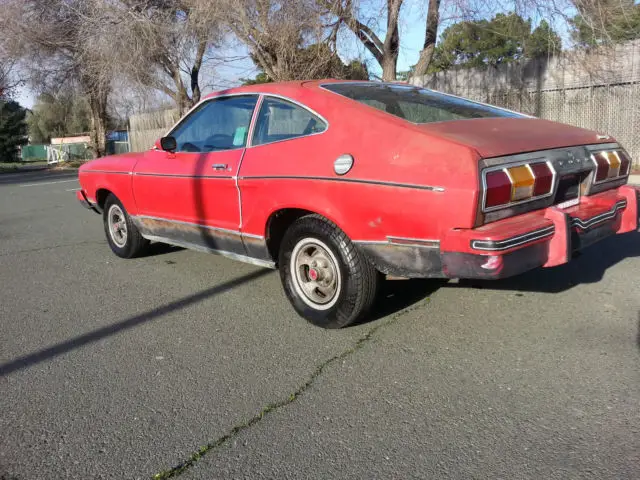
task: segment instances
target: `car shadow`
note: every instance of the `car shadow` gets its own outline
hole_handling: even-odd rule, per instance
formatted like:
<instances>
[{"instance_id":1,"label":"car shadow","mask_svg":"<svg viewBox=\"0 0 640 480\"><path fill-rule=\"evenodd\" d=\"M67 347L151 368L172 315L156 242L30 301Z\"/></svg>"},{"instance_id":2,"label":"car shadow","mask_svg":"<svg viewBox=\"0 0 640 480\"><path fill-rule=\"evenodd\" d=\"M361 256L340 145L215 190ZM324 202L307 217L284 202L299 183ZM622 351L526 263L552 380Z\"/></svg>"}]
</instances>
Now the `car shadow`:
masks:
<instances>
[{"instance_id":1,"label":"car shadow","mask_svg":"<svg viewBox=\"0 0 640 480\"><path fill-rule=\"evenodd\" d=\"M366 324L397 313L414 305L422 301L428 297L446 284L447 279L385 279L382 284L375 302L369 315L351 325L354 326Z\"/></svg>"},{"instance_id":2,"label":"car shadow","mask_svg":"<svg viewBox=\"0 0 640 480\"><path fill-rule=\"evenodd\" d=\"M385 280L371 313L361 321L353 325L360 325L375 321L398 312L420 302L442 288L502 290L520 292L562 293L580 284L596 283L602 280L606 271L624 259L631 257L640 257L640 233L634 232L608 238L589 248L565 265L551 268L538 268L514 277L498 280L478 280L462 279L457 282L451 282L447 279L429 279ZM640 349L640 311L639 313L637 343Z\"/></svg>"},{"instance_id":3,"label":"car shadow","mask_svg":"<svg viewBox=\"0 0 640 480\"><path fill-rule=\"evenodd\" d=\"M82 347L93 344L101 340L135 328L139 326L156 320L168 314L180 311L190 306L222 294L272 273L270 269L260 269L225 282L200 291L115 323L88 332L23 356L14 359L0 365L0 378L15 372L53 359L59 356Z\"/></svg>"},{"instance_id":4,"label":"car shadow","mask_svg":"<svg viewBox=\"0 0 640 480\"><path fill-rule=\"evenodd\" d=\"M147 249L144 254L139 257L142 258L158 256L178 252L184 250L184 248L158 242L152 242Z\"/></svg>"},{"instance_id":5,"label":"car shadow","mask_svg":"<svg viewBox=\"0 0 640 480\"><path fill-rule=\"evenodd\" d=\"M637 345L639 350L640 350L640 310L638 313L638 330L636 340Z\"/></svg>"}]
</instances>

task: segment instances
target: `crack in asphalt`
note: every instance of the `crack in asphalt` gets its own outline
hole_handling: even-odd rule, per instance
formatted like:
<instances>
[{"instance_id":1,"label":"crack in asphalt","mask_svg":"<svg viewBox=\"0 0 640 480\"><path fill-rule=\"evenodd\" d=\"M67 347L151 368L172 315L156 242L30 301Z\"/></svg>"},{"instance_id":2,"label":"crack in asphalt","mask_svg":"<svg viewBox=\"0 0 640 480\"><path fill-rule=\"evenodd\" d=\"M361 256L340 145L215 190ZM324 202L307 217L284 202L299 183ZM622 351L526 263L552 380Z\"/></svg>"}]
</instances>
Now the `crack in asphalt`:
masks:
<instances>
[{"instance_id":1,"label":"crack in asphalt","mask_svg":"<svg viewBox=\"0 0 640 480\"><path fill-rule=\"evenodd\" d=\"M361 337L355 343L352 347L318 365L306 381L285 399L268 404L261 409L259 413L248 420L235 426L224 435L201 447L187 459L170 469L158 473L153 476L152 480L164 480L181 475L205 455L218 449L245 430L250 428L258 423L269 414L294 402L309 389L328 366L352 356L366 345L378 331L397 322L403 316L423 307L429 303L430 298L428 297L423 300L394 314L390 319L371 328Z\"/></svg>"},{"instance_id":2,"label":"crack in asphalt","mask_svg":"<svg viewBox=\"0 0 640 480\"><path fill-rule=\"evenodd\" d=\"M73 247L78 246L94 244L98 244L102 245L105 242L93 241L83 241L85 242L80 242L65 244L55 245L44 247L14 251L15 252L0 253L0 257L5 256L16 255L20 254L37 252L41 251L50 250L61 248Z\"/></svg>"}]
</instances>

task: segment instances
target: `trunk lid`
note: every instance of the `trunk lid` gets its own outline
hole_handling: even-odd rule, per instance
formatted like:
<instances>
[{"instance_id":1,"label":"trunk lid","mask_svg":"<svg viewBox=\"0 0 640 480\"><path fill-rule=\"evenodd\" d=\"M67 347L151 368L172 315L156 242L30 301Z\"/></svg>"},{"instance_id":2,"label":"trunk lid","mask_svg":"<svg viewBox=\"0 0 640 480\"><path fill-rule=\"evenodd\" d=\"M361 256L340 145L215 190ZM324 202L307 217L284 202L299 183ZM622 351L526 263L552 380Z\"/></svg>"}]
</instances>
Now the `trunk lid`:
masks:
<instances>
[{"instance_id":1,"label":"trunk lid","mask_svg":"<svg viewBox=\"0 0 640 480\"><path fill-rule=\"evenodd\" d=\"M422 130L432 135L451 140L457 143L466 145L475 149L482 157L487 158L549 149L616 141L610 137L599 138L599 134L593 131L555 122L534 118L480 118L474 119L425 124L418 125Z\"/></svg>"}]
</instances>

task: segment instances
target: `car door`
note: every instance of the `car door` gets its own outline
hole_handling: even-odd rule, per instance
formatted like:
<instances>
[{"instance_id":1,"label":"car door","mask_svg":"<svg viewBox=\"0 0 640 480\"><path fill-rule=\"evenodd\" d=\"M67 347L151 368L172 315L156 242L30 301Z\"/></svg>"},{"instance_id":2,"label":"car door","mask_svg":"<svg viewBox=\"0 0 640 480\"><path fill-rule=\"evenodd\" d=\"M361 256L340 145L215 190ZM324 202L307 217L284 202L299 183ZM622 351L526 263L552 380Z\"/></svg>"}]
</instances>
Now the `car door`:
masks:
<instances>
[{"instance_id":1,"label":"car door","mask_svg":"<svg viewBox=\"0 0 640 480\"><path fill-rule=\"evenodd\" d=\"M335 176L333 169L333 161L343 153L335 143L328 142L324 133L328 128L328 122L318 114L305 106L290 99L265 94L257 115L251 142L244 156L238 182L242 195L242 229L245 234L262 235L265 229L265 220L270 212L282 205L303 208L311 202L312 196L321 192L329 194L330 184L314 184L304 180L319 177ZM312 184L321 187L310 188Z\"/></svg>"},{"instance_id":2,"label":"car door","mask_svg":"<svg viewBox=\"0 0 640 480\"><path fill-rule=\"evenodd\" d=\"M244 152L252 116L258 99L258 95L236 95L214 98L204 102L186 116L168 135L176 139L176 151L170 152L154 149L136 164L133 177L133 190L143 232L150 236L192 246L201 246L211 249L243 252L242 243L239 237L240 215L239 195L236 183L237 172Z\"/></svg>"}]
</instances>

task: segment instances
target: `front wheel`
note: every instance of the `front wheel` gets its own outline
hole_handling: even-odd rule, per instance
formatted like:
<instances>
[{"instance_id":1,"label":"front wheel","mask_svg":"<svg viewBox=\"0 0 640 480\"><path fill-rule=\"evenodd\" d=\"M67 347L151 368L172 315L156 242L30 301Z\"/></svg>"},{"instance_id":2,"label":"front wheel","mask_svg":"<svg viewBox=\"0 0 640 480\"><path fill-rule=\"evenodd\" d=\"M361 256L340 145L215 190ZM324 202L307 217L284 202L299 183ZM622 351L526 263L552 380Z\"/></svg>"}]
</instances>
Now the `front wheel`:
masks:
<instances>
[{"instance_id":1,"label":"front wheel","mask_svg":"<svg viewBox=\"0 0 640 480\"><path fill-rule=\"evenodd\" d=\"M118 256L124 258L132 258L140 255L146 250L150 242L144 238L142 236L130 218L121 202L113 194L109 194L105 202L103 216L104 227L108 243L112 251Z\"/></svg>"},{"instance_id":2,"label":"front wheel","mask_svg":"<svg viewBox=\"0 0 640 480\"><path fill-rule=\"evenodd\" d=\"M364 255L335 224L318 215L308 215L297 220L286 232L279 252L279 265L281 280L286 294L298 314L314 325L325 328L342 328L362 318L370 309L374 302L381 276Z\"/></svg>"}]
</instances>

